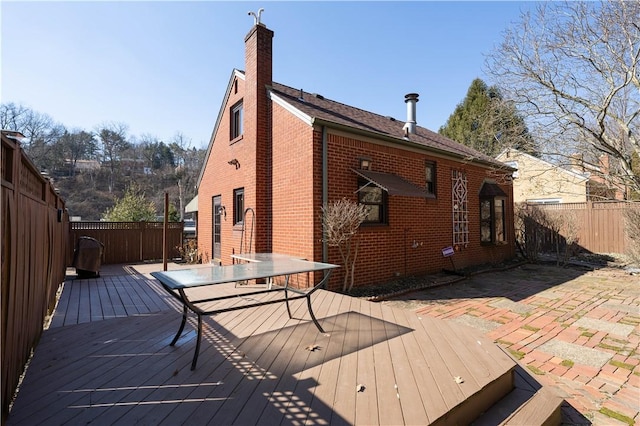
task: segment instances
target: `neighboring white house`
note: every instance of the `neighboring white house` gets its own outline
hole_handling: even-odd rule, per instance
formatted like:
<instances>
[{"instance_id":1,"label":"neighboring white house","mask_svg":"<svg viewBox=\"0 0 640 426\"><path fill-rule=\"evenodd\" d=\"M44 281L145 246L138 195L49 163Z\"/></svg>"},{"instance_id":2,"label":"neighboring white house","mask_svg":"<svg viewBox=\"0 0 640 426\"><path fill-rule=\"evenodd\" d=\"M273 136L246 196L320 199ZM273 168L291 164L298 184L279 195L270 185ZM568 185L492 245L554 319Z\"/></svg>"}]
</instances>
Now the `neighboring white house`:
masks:
<instances>
[{"instance_id":1,"label":"neighboring white house","mask_svg":"<svg viewBox=\"0 0 640 426\"><path fill-rule=\"evenodd\" d=\"M571 203L587 201L587 184L589 180L589 173L583 174L563 168L513 148L508 148L501 152L496 159L518 170L513 173L513 194L515 203L529 202L538 203Z\"/></svg>"}]
</instances>

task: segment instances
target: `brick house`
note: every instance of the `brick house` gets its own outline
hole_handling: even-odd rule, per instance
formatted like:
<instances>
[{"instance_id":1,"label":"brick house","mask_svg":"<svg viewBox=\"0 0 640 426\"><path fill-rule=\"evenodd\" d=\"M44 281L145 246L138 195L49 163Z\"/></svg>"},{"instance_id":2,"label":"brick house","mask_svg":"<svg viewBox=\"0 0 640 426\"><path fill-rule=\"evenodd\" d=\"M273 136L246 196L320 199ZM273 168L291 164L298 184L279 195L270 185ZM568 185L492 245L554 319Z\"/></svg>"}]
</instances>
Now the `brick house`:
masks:
<instances>
[{"instance_id":1,"label":"brick house","mask_svg":"<svg viewBox=\"0 0 640 426\"><path fill-rule=\"evenodd\" d=\"M249 251L284 253L318 261L341 264L339 251L322 243L321 207L326 203L346 198L366 204L370 212L357 237L360 241L355 286L388 282L398 276L430 273L451 267L451 260L443 256L443 248L454 247L455 266L459 268L511 258L515 255L511 169L493 159L426 129L416 125L418 94L406 95L407 120L397 120L372 113L274 82L272 78L272 31L258 22L245 37L245 71L233 69L198 181L198 244L203 260L231 264L230 254ZM337 288L345 273L342 267L334 273L330 287ZM243 212L249 208L256 214L244 217Z\"/></svg>"}]
</instances>

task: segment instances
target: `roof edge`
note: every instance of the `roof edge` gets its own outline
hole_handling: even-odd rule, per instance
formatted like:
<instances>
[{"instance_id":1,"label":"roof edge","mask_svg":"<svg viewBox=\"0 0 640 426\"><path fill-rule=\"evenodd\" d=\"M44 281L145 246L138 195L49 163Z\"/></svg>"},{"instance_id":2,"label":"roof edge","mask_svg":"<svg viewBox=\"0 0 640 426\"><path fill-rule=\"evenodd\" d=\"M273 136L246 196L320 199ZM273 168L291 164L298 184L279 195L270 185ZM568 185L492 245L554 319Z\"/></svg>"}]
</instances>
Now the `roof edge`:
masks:
<instances>
[{"instance_id":1,"label":"roof edge","mask_svg":"<svg viewBox=\"0 0 640 426\"><path fill-rule=\"evenodd\" d=\"M238 69L234 68L231 73L228 85L222 100L216 121L212 132L204 159L196 184L196 189L198 189L204 174L211 152L214 141L224 112L224 108L230 95L234 79L237 78L245 80L245 76L244 72Z\"/></svg>"}]
</instances>

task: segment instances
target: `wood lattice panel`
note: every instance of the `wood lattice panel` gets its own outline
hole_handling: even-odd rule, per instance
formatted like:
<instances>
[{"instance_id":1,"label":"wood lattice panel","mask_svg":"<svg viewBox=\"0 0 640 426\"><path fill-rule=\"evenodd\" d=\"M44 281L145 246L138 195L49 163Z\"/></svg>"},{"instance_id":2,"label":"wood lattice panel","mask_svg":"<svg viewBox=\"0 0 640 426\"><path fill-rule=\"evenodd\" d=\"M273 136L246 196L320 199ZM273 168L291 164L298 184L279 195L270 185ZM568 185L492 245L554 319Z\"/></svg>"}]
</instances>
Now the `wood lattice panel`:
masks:
<instances>
[{"instance_id":1,"label":"wood lattice panel","mask_svg":"<svg viewBox=\"0 0 640 426\"><path fill-rule=\"evenodd\" d=\"M452 210L453 232L453 244L456 249L465 248L469 241L468 199L467 182L466 172L458 170L452 170Z\"/></svg>"}]
</instances>

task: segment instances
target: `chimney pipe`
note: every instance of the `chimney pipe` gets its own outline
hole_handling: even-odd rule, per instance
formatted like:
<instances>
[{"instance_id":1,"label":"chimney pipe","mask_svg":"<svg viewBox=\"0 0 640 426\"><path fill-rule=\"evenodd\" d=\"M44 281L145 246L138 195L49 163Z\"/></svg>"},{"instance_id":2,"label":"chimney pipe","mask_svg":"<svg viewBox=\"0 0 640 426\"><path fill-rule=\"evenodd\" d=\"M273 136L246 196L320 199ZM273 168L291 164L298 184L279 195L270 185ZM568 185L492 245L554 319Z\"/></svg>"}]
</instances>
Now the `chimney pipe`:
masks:
<instances>
[{"instance_id":1,"label":"chimney pipe","mask_svg":"<svg viewBox=\"0 0 640 426\"><path fill-rule=\"evenodd\" d=\"M419 95L416 93L412 93L405 95L405 102L407 105L407 120L405 125L402 129L405 131L405 135L412 134L416 134L416 105L419 99L418 100Z\"/></svg>"}]
</instances>

